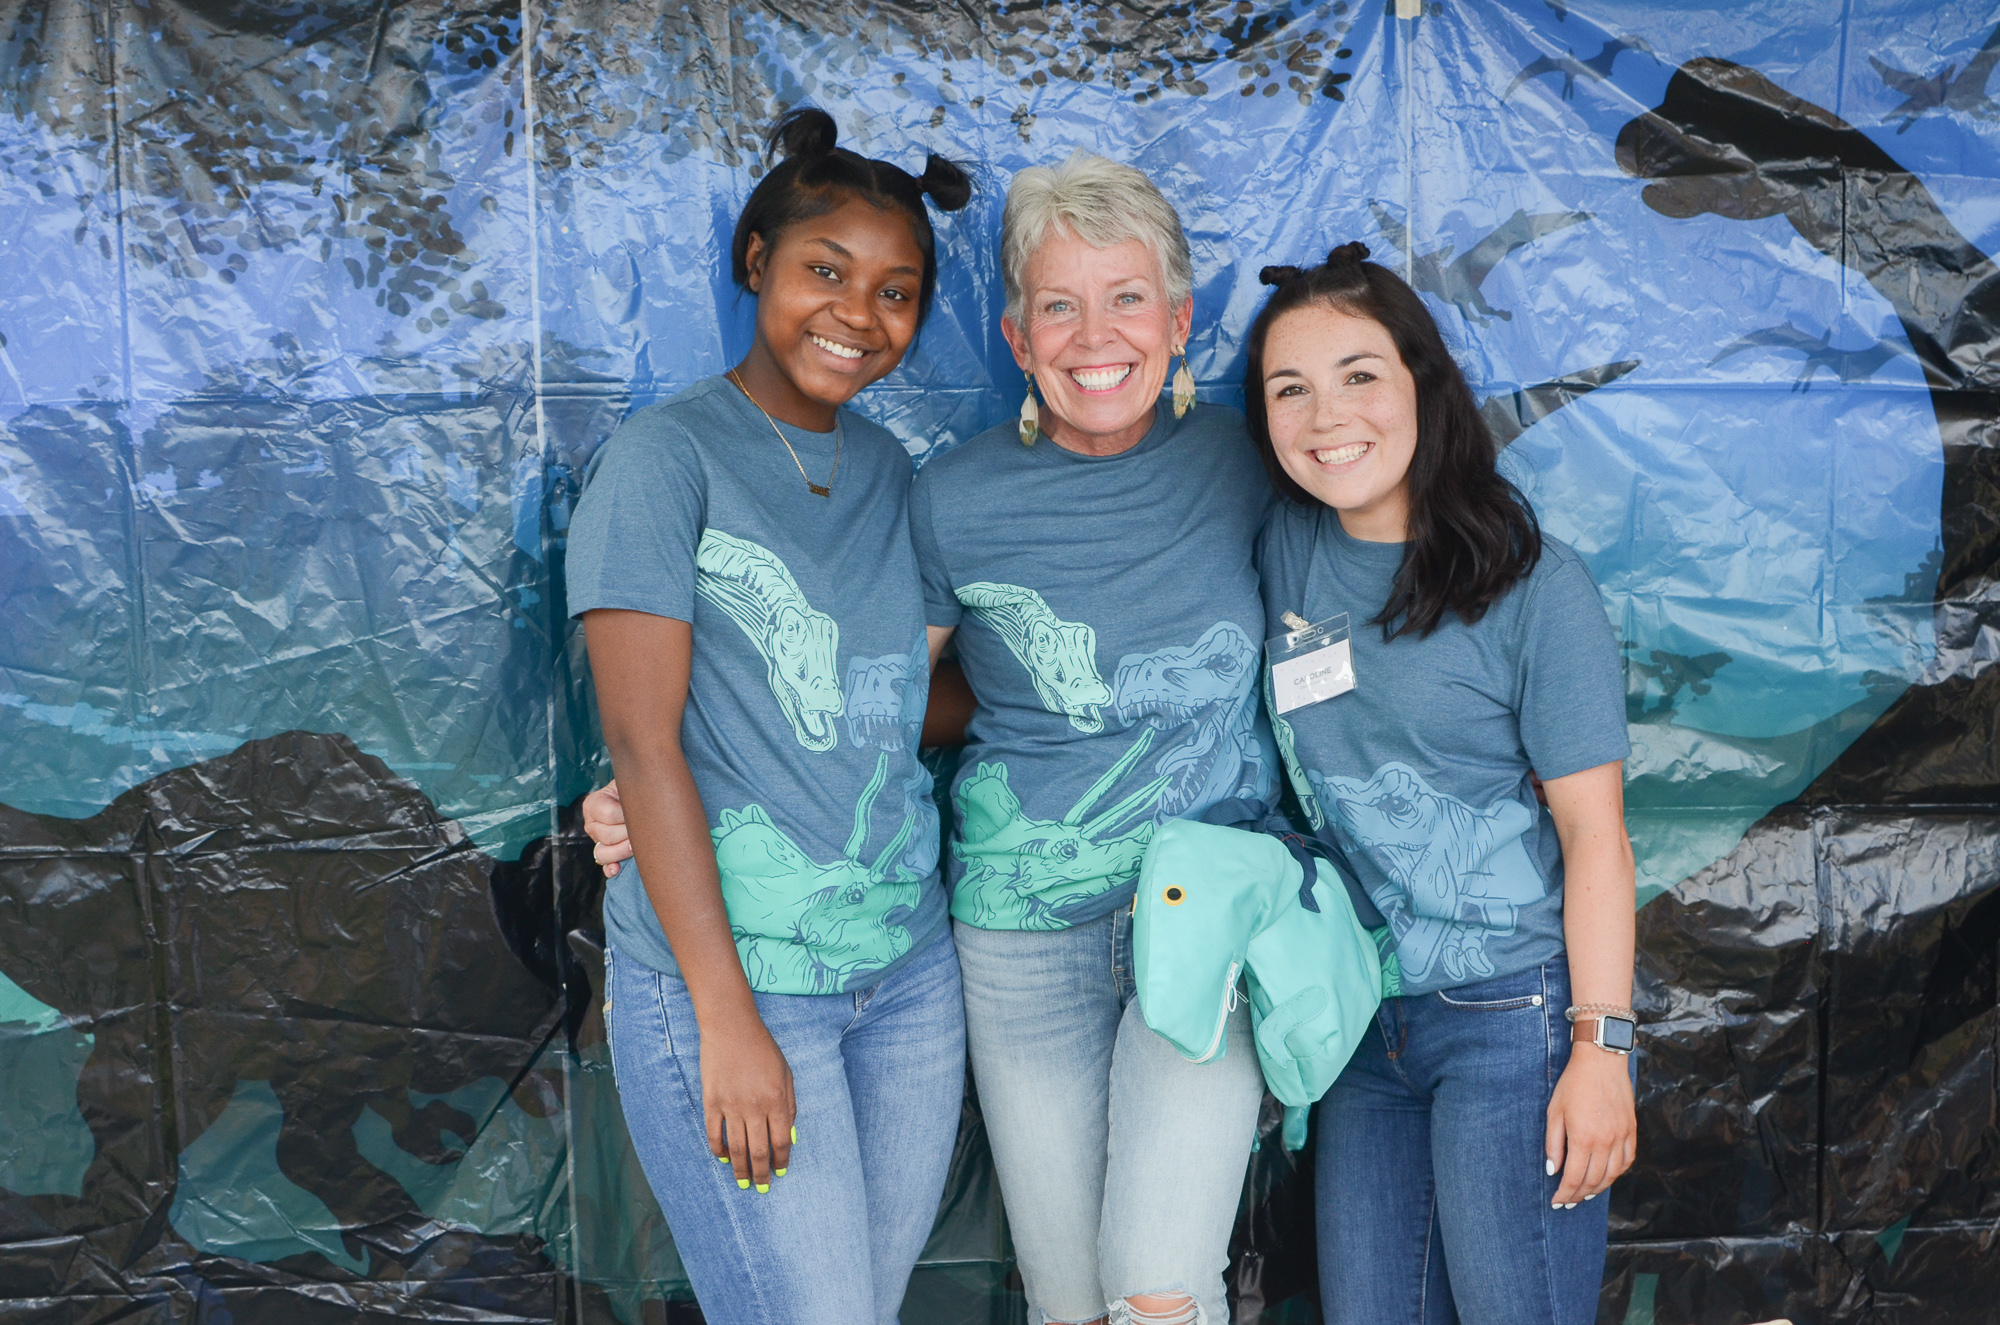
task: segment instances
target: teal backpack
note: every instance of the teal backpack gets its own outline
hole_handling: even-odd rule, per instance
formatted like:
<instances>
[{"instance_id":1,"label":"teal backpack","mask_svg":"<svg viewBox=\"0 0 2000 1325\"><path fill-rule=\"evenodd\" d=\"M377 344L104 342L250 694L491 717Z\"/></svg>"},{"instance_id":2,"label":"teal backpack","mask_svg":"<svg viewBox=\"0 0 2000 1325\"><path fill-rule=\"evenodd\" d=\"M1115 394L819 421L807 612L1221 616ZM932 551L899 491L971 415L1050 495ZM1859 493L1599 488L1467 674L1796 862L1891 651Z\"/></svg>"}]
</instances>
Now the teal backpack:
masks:
<instances>
[{"instance_id":1,"label":"teal backpack","mask_svg":"<svg viewBox=\"0 0 2000 1325\"><path fill-rule=\"evenodd\" d=\"M1401 983L1387 928L1365 929L1340 875L1275 835L1209 823L1172 819L1158 827L1146 852L1137 884L1133 936L1137 996L1147 1025L1197 1064L1220 1059L1225 1051L1224 1023L1239 999L1239 977L1247 984L1256 1045L1266 1085L1287 1108L1284 1130L1286 1148L1297 1149L1305 1140L1305 1110L1323 1095L1346 1064L1385 996L1393 996Z\"/></svg>"}]
</instances>

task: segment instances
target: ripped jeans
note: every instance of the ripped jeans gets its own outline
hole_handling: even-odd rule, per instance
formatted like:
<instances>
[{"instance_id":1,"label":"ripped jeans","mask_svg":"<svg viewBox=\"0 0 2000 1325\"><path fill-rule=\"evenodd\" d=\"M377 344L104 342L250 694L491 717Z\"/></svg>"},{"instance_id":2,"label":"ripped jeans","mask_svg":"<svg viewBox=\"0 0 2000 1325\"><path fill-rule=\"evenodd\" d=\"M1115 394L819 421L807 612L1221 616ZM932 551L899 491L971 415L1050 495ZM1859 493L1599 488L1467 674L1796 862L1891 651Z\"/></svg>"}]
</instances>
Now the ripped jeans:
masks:
<instances>
[{"instance_id":1,"label":"ripped jeans","mask_svg":"<svg viewBox=\"0 0 2000 1325\"><path fill-rule=\"evenodd\" d=\"M1130 913L1122 909L1098 920L1055 932L981 930L954 922L964 987L969 1055L1033 1323L1084 1322L1108 1315L1114 1325L1227 1325L1223 1274L1264 1087L1245 1004L1229 1016L1226 1054L1216 1062L1192 1064L1146 1026L1134 995ZM1134 1313L1125 1298L1181 1298L1176 1310Z\"/></svg>"}]
</instances>

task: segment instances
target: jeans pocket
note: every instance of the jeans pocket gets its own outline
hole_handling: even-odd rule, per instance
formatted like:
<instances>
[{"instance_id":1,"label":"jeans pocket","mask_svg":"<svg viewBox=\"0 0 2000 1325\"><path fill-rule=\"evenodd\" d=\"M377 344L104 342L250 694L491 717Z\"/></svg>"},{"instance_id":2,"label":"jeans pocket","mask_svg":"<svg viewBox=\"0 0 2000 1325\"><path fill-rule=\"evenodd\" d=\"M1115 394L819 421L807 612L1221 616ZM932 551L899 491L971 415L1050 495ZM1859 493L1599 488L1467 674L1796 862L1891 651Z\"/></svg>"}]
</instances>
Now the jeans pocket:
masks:
<instances>
[{"instance_id":1,"label":"jeans pocket","mask_svg":"<svg viewBox=\"0 0 2000 1325\"><path fill-rule=\"evenodd\" d=\"M1529 970L1437 992L1436 996L1443 1005L1454 1010L1474 1012L1500 1012L1542 1007L1545 1002L1546 981L1541 966Z\"/></svg>"}]
</instances>

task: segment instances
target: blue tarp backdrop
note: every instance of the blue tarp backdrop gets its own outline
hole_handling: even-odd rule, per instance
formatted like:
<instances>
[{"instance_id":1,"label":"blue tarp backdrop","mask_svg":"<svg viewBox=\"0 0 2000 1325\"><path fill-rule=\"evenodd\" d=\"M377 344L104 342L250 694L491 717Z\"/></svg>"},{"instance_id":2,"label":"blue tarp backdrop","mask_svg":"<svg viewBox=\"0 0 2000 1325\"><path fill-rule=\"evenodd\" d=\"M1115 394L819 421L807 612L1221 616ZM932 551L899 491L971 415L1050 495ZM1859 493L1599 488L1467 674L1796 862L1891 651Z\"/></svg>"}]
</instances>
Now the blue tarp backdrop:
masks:
<instances>
[{"instance_id":1,"label":"blue tarp backdrop","mask_svg":"<svg viewBox=\"0 0 2000 1325\"><path fill-rule=\"evenodd\" d=\"M761 170L760 133L789 105L824 106L852 148L914 167L936 150L972 168L974 203L941 223L937 308L905 366L856 402L923 459L1014 413L1023 387L998 333L997 221L1011 174L1084 146L1145 168L1181 209L1197 267L1191 359L1205 399L1236 402L1259 270L1359 238L1424 291L1487 408L1508 472L1596 573L1625 653L1634 753L1626 783L1640 875L1641 1164L1616 1190L1602 1321L2000 1321L2000 267L2000 9L1993 1L1471 0L942 5L925 0L298 0L8 0L0 6L0 1227L0 1321L670 1320L687 1286L623 1132L601 1033L599 896L573 803L607 774L561 580L565 530L584 462L625 415L727 365L747 347L751 306L728 283L729 228ZM945 1208L904 1317L911 1323L1020 1320L1004 1220L970 1105ZM1273 1143L1254 1156L1231 1272L1240 1322L1317 1320L1305 1174Z\"/></svg>"}]
</instances>

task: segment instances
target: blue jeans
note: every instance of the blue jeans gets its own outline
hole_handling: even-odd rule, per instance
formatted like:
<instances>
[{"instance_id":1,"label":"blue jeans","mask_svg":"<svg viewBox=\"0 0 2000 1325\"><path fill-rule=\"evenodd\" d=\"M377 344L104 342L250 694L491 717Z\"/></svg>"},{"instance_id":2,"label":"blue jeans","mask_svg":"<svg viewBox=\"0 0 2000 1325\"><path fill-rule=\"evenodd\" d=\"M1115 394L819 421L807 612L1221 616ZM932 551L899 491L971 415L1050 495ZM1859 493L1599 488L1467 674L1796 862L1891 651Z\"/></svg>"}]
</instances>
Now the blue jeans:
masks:
<instances>
[{"instance_id":1,"label":"blue jeans","mask_svg":"<svg viewBox=\"0 0 2000 1325\"><path fill-rule=\"evenodd\" d=\"M969 1054L1032 1321L1082 1322L1108 1314L1119 1325L1227 1325L1224 1270L1264 1088L1245 1003L1229 1017L1224 1057L1197 1066L1146 1026L1134 995L1130 913L1121 910L1096 921L1055 932L986 931L955 922L964 982ZM1193 1298L1193 1307L1161 1314L1134 1313L1125 1298L1154 1294Z\"/></svg>"},{"instance_id":2,"label":"blue jeans","mask_svg":"<svg viewBox=\"0 0 2000 1325\"><path fill-rule=\"evenodd\" d=\"M798 1135L785 1177L773 1179L768 1195L738 1188L732 1169L716 1161L707 1144L700 1078L700 1035L685 983L612 952L608 961L606 1012L618 1093L636 1153L664 1212L706 1320L716 1325L895 1325L911 1271L935 1220L959 1124L964 1078L964 1028L956 957L949 933L944 933L882 983L857 992L815 996L757 994L755 1003L793 1073Z\"/></svg>"},{"instance_id":3,"label":"blue jeans","mask_svg":"<svg viewBox=\"0 0 2000 1325\"><path fill-rule=\"evenodd\" d=\"M1319 1107L1316 1207L1324 1313L1328 1325L1588 1325L1596 1320L1607 1238L1608 1198L1583 1202L1568 1211L1550 1208L1560 1178L1545 1174L1547 1106L1570 1053L1568 962L1561 956L1535 969L1428 995L1385 1000L1356 1054Z\"/></svg>"}]
</instances>

